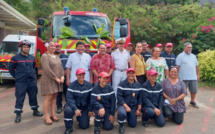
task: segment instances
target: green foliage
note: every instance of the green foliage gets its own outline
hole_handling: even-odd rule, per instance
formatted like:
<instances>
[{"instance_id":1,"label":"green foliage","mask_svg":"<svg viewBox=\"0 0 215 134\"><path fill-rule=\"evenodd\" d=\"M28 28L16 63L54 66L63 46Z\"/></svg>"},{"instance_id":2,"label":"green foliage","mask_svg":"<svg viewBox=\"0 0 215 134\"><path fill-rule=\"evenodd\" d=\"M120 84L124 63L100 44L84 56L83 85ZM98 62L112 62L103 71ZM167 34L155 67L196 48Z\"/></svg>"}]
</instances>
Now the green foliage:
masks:
<instances>
[{"instance_id":1,"label":"green foliage","mask_svg":"<svg viewBox=\"0 0 215 134\"><path fill-rule=\"evenodd\" d=\"M21 13L25 15L30 15L31 11L31 3L29 2L24 1L26 0L3 0L6 2L17 10Z\"/></svg>"},{"instance_id":2,"label":"green foliage","mask_svg":"<svg viewBox=\"0 0 215 134\"><path fill-rule=\"evenodd\" d=\"M63 27L60 29L61 33L62 34L58 37L61 39L66 39L70 37L75 37L75 35L69 27L63 26L65 27Z\"/></svg>"},{"instance_id":3,"label":"green foliage","mask_svg":"<svg viewBox=\"0 0 215 134\"><path fill-rule=\"evenodd\" d=\"M204 52L201 52L198 56L199 66L200 72L200 76L201 80L206 81L215 81L215 59L214 61L215 57L215 50L208 50Z\"/></svg>"}]
</instances>

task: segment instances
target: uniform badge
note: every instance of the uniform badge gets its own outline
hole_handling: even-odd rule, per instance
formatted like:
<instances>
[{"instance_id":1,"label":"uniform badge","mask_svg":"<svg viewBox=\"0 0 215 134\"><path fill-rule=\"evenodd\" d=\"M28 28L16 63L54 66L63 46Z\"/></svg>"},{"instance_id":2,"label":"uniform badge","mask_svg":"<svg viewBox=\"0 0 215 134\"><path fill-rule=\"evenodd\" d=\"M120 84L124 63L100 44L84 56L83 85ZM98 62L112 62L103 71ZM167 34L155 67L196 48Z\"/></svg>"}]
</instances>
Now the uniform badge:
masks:
<instances>
[{"instance_id":1,"label":"uniform badge","mask_svg":"<svg viewBox=\"0 0 215 134\"><path fill-rule=\"evenodd\" d=\"M132 93L132 97L135 97L135 93Z\"/></svg>"},{"instance_id":2,"label":"uniform badge","mask_svg":"<svg viewBox=\"0 0 215 134\"><path fill-rule=\"evenodd\" d=\"M101 96L97 96L97 100L101 100Z\"/></svg>"}]
</instances>

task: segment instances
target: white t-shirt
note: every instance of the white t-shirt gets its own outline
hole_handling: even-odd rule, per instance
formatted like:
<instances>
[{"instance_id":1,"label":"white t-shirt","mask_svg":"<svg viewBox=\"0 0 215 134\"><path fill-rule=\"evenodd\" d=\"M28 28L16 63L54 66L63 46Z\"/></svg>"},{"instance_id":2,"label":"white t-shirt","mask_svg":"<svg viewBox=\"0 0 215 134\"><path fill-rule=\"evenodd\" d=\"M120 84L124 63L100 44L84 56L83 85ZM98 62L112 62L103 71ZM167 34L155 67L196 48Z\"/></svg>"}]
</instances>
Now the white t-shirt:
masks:
<instances>
[{"instance_id":1,"label":"white t-shirt","mask_svg":"<svg viewBox=\"0 0 215 134\"><path fill-rule=\"evenodd\" d=\"M91 58L89 54L84 53L80 54L77 52L70 54L66 65L66 68L71 68L70 81L71 82L75 81L76 80L77 80L76 74L76 70L79 68L81 68L85 69L86 74L85 75L85 80L89 82L90 80L90 75L89 71Z\"/></svg>"}]
</instances>

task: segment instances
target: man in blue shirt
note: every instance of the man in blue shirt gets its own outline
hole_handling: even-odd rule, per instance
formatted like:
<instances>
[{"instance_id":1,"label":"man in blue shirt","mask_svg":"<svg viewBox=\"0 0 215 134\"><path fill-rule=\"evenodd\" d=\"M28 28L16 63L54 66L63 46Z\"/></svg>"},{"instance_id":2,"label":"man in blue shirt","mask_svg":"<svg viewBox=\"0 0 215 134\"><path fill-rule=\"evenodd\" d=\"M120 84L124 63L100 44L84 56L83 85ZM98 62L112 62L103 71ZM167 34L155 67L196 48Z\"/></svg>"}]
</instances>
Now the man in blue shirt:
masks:
<instances>
[{"instance_id":1,"label":"man in blue shirt","mask_svg":"<svg viewBox=\"0 0 215 134\"><path fill-rule=\"evenodd\" d=\"M195 55L191 53L192 51L192 44L189 42L188 42L184 44L184 51L177 56L176 60L176 64L178 68L179 72L179 78L184 81L185 84L189 89L191 96L190 106L194 107L195 108L199 108L195 101L195 97L198 90L198 82L196 81L200 81L199 69L198 65L198 61Z\"/></svg>"},{"instance_id":2,"label":"man in blue shirt","mask_svg":"<svg viewBox=\"0 0 215 134\"><path fill-rule=\"evenodd\" d=\"M16 113L16 116L15 123L19 123L21 120L21 116L23 105L25 98L26 93L28 93L29 98L29 102L30 106L33 111L33 115L36 116L40 117L44 115L37 110L39 106L37 100L37 92L38 94L37 82L35 74L35 57L31 55L29 55L30 48L31 46L31 42L27 40L24 40L19 43L20 50L21 48L21 53L16 55L12 57L10 62L9 65L9 71L11 75L15 78L16 84L15 83L16 88L15 92L16 100L15 109L14 113Z\"/></svg>"},{"instance_id":3,"label":"man in blue shirt","mask_svg":"<svg viewBox=\"0 0 215 134\"><path fill-rule=\"evenodd\" d=\"M64 77L65 77L63 85L63 92L60 92L58 92L57 99L57 112L59 115L62 111L62 99L63 101L62 96L62 95L64 92L65 99L66 97L66 93L68 86L66 84L66 62L67 64L68 56L65 54L61 53L61 45L60 47L59 43L55 43L56 49L55 53L58 57L59 56L60 59L64 70Z\"/></svg>"},{"instance_id":4,"label":"man in blue shirt","mask_svg":"<svg viewBox=\"0 0 215 134\"><path fill-rule=\"evenodd\" d=\"M79 127L82 129L87 129L89 126L89 121L90 115L91 117L93 113L92 111L92 107L90 101L92 86L88 81L84 80L85 74L85 70L82 68L78 68L76 71L77 80L76 80L70 84L67 93L67 102L65 106L64 113L64 120L66 128L66 132L65 130L64 134L70 134L73 130L73 116L76 115L77 119L77 120L79 123Z\"/></svg>"},{"instance_id":5,"label":"man in blue shirt","mask_svg":"<svg viewBox=\"0 0 215 134\"><path fill-rule=\"evenodd\" d=\"M165 125L165 120L162 112L163 102L163 92L162 88L160 84L156 82L158 75L157 71L154 69L152 69L148 71L148 79L142 86L142 91L143 98L142 96L143 101L142 112L143 112L142 117L142 122L143 126L147 127L148 125L148 120L151 118L153 118L157 126L162 127Z\"/></svg>"},{"instance_id":6,"label":"man in blue shirt","mask_svg":"<svg viewBox=\"0 0 215 134\"><path fill-rule=\"evenodd\" d=\"M166 60L169 70L172 69L170 68L175 66L175 61L176 57L175 54L172 53L173 48L173 44L171 43L166 43L165 47L165 51L161 52L160 57L166 58L164 59Z\"/></svg>"},{"instance_id":7,"label":"man in blue shirt","mask_svg":"<svg viewBox=\"0 0 215 134\"><path fill-rule=\"evenodd\" d=\"M144 40L141 41L142 46L142 50L141 54L144 58L145 62L149 59L147 58L151 58L152 56L151 52L147 51L147 42Z\"/></svg>"}]
</instances>

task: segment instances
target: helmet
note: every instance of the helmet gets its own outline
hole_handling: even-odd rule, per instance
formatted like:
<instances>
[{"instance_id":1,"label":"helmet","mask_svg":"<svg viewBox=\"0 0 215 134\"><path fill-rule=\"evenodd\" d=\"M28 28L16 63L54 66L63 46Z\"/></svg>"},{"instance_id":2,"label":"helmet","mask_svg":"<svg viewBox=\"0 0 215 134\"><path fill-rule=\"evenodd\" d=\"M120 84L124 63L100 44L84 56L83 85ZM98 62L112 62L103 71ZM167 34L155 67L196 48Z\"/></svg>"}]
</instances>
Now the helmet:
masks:
<instances>
[{"instance_id":1,"label":"helmet","mask_svg":"<svg viewBox=\"0 0 215 134\"><path fill-rule=\"evenodd\" d=\"M24 41L20 41L19 46L20 47L22 47L24 45L29 45L27 46L31 47L31 42L27 40L22 40Z\"/></svg>"}]
</instances>

